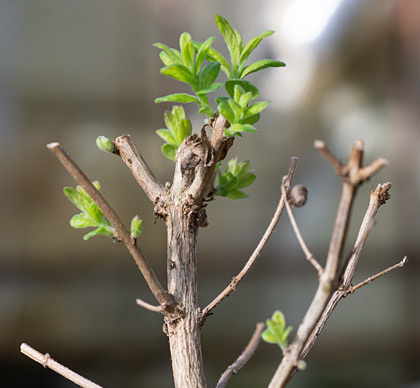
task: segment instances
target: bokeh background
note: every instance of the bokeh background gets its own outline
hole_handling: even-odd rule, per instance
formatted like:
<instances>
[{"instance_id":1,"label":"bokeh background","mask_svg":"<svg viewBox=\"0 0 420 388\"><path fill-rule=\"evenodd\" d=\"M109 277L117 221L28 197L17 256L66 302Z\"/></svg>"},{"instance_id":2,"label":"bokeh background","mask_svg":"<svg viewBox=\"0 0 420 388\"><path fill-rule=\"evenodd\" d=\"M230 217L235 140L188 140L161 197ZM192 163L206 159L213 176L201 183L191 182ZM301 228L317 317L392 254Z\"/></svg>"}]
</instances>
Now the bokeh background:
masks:
<instances>
[{"instance_id":1,"label":"bokeh background","mask_svg":"<svg viewBox=\"0 0 420 388\"><path fill-rule=\"evenodd\" d=\"M135 306L137 296L153 303L153 298L124 247L100 236L85 243L82 231L72 229L67 223L76 210L63 196L62 188L75 183L44 146L58 140L91 178L100 180L105 195L127 224L138 213L146 226L139 243L164 284L166 231L162 222L153 223L152 206L119 159L96 150L95 140L100 134L111 138L129 132L160 181L170 181L174 164L163 157L155 130L163 127L163 112L171 106L154 104L154 98L186 88L158 73L161 64L152 43L161 42L177 48L179 34L187 30L199 42L216 35L215 48L227 53L213 16L223 14L246 40L270 28L277 33L263 41L252 59L273 58L285 61L287 68L267 70L249 78L260 86L261 98L272 101L258 125L259 132L237 140L230 156L250 160L258 179L248 190L249 200L216 199L208 208L210 226L200 231L199 290L201 305L205 307L241 268L259 240L272 215L280 194L279 184L293 155L300 157L295 182L308 185L309 203L295 213L307 243L320 262L324 263L340 191L340 181L329 164L313 148L314 139L323 139L344 162L355 138L365 139L367 163L382 155L391 163L359 191L346 250L350 250L368 202L370 188L381 182L392 181L391 200L381 208L355 277L356 283L408 256L410 263L358 291L340 303L308 357L308 369L294 377L290 387L420 387L419 225L420 155L420 2L416 0L210 0L0 0L0 229L0 387L72 387L70 382L19 354L19 344L24 341L105 387L172 387L167 337L162 333L162 316ZM256 323L270 317L275 309L283 310L290 325L297 327L310 302L317 283L316 275L304 258L285 215L254 268L232 296L214 311L203 329L203 351L208 383L211 387L248 342ZM274 345L261 344L255 356L230 383L229 387L266 387L282 356ZM202 121L191 105L185 107L197 131Z\"/></svg>"}]
</instances>

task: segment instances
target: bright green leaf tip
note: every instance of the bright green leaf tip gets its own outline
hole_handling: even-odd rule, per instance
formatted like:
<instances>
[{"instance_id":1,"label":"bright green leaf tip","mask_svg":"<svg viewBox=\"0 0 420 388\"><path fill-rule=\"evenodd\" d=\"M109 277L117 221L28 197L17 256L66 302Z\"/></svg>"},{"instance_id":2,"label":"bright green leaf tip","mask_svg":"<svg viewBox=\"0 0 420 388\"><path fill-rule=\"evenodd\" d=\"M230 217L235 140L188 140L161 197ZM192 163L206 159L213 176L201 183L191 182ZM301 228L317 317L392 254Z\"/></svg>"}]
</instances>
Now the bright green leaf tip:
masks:
<instances>
[{"instance_id":1,"label":"bright green leaf tip","mask_svg":"<svg viewBox=\"0 0 420 388\"><path fill-rule=\"evenodd\" d=\"M109 153L113 153L115 149L115 145L114 144L110 139L104 136L98 136L96 140L96 144L97 146L101 151Z\"/></svg>"},{"instance_id":2,"label":"bright green leaf tip","mask_svg":"<svg viewBox=\"0 0 420 388\"><path fill-rule=\"evenodd\" d=\"M131 224L131 229L130 227L131 233L131 238L136 239L137 239L142 232L143 227L142 222L142 221L137 215L132 219Z\"/></svg>"}]
</instances>

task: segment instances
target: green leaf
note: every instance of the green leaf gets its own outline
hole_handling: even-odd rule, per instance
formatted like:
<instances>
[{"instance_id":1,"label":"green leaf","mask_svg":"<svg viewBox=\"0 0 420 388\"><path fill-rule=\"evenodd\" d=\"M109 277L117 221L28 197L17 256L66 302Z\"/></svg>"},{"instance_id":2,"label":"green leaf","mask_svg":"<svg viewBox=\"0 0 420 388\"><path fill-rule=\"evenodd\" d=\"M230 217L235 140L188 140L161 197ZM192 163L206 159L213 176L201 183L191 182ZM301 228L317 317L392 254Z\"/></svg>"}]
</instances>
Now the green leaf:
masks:
<instances>
[{"instance_id":1,"label":"green leaf","mask_svg":"<svg viewBox=\"0 0 420 388\"><path fill-rule=\"evenodd\" d=\"M212 37L210 38L209 38L199 47L198 52L196 57L195 68L195 74L198 75L203 62L207 56L209 50L212 43L216 38ZM193 42L193 46L196 47L195 42Z\"/></svg>"},{"instance_id":2,"label":"green leaf","mask_svg":"<svg viewBox=\"0 0 420 388\"><path fill-rule=\"evenodd\" d=\"M251 124L251 125L257 122L260 118L260 114L259 113L251 116L245 116L245 117L240 119L239 122L241 124Z\"/></svg>"},{"instance_id":3,"label":"green leaf","mask_svg":"<svg viewBox=\"0 0 420 388\"><path fill-rule=\"evenodd\" d=\"M170 48L166 45L161 43L156 43L152 46L154 46L161 49L166 55L164 60L161 55L160 57L163 63L167 66L171 64L180 64L182 63L181 56L180 52L178 50Z\"/></svg>"},{"instance_id":4,"label":"green leaf","mask_svg":"<svg viewBox=\"0 0 420 388\"><path fill-rule=\"evenodd\" d=\"M251 92L252 96L252 100L256 99L259 95L259 91L257 87L250 82L246 80L240 79L231 79L227 81L226 80L225 87L226 91L227 91L230 96L230 97L234 98L234 88L237 84L238 85L243 89L245 93L250 92Z\"/></svg>"},{"instance_id":5,"label":"green leaf","mask_svg":"<svg viewBox=\"0 0 420 388\"><path fill-rule=\"evenodd\" d=\"M65 195L69 198L69 199L78 209L82 211L89 206L89 202L77 191L73 188L69 187L65 187L64 190Z\"/></svg>"},{"instance_id":6,"label":"green leaf","mask_svg":"<svg viewBox=\"0 0 420 388\"><path fill-rule=\"evenodd\" d=\"M174 137L171 131L167 129L160 129L155 132L164 140L164 141L175 146L178 146L178 142L177 141Z\"/></svg>"},{"instance_id":7,"label":"green leaf","mask_svg":"<svg viewBox=\"0 0 420 388\"><path fill-rule=\"evenodd\" d=\"M210 93L211 92L215 91L221 88L224 85L221 83L215 83L211 85L208 88L197 91L197 95L201 95Z\"/></svg>"},{"instance_id":8,"label":"green leaf","mask_svg":"<svg viewBox=\"0 0 420 388\"><path fill-rule=\"evenodd\" d=\"M189 119L184 118L179 122L179 126L175 132L178 145L179 147L185 138L191 135L192 131L192 127L191 123Z\"/></svg>"},{"instance_id":9,"label":"green leaf","mask_svg":"<svg viewBox=\"0 0 420 388\"><path fill-rule=\"evenodd\" d=\"M238 39L237 35L235 31L230 25L226 19L219 15L216 15L216 22L220 31L224 38L230 52L233 68L234 68L239 64L240 52L240 43Z\"/></svg>"},{"instance_id":10,"label":"green leaf","mask_svg":"<svg viewBox=\"0 0 420 388\"><path fill-rule=\"evenodd\" d=\"M221 70L226 74L228 78L232 78L232 71L231 67L228 62L222 54L216 50L212 48L210 48L208 52L208 56L210 60L216 61L221 64Z\"/></svg>"},{"instance_id":11,"label":"green leaf","mask_svg":"<svg viewBox=\"0 0 420 388\"><path fill-rule=\"evenodd\" d=\"M255 181L256 177L257 176L253 173L248 173L239 177L237 187L238 189L243 188L250 185Z\"/></svg>"},{"instance_id":12,"label":"green leaf","mask_svg":"<svg viewBox=\"0 0 420 388\"><path fill-rule=\"evenodd\" d=\"M243 161L245 162L238 163L236 169L236 175L240 177L247 173L249 166L250 162L248 161Z\"/></svg>"},{"instance_id":13,"label":"green leaf","mask_svg":"<svg viewBox=\"0 0 420 388\"><path fill-rule=\"evenodd\" d=\"M221 65L217 62L212 62L208 64L207 64L201 71L199 75L199 81L200 89L205 89L211 86L216 79L219 73Z\"/></svg>"},{"instance_id":14,"label":"green leaf","mask_svg":"<svg viewBox=\"0 0 420 388\"><path fill-rule=\"evenodd\" d=\"M227 101L229 105L234 113L235 119L231 124L235 123L242 117L244 112L243 111L242 107L235 101L232 99L230 99Z\"/></svg>"},{"instance_id":15,"label":"green leaf","mask_svg":"<svg viewBox=\"0 0 420 388\"><path fill-rule=\"evenodd\" d=\"M269 329L267 329L263 331L262 335L262 339L266 342L274 344L276 344L278 343L277 338Z\"/></svg>"},{"instance_id":16,"label":"green leaf","mask_svg":"<svg viewBox=\"0 0 420 388\"><path fill-rule=\"evenodd\" d=\"M286 66L284 62L279 61L275 60L265 59L256 62L246 67L242 70L241 77L242 78L250 74L261 70L266 68L273 67L282 67Z\"/></svg>"},{"instance_id":17,"label":"green leaf","mask_svg":"<svg viewBox=\"0 0 420 388\"><path fill-rule=\"evenodd\" d=\"M235 120L235 116L234 112L231 107L227 100L223 100L219 102L218 108L219 112L230 122L234 122Z\"/></svg>"},{"instance_id":18,"label":"green leaf","mask_svg":"<svg viewBox=\"0 0 420 388\"><path fill-rule=\"evenodd\" d=\"M86 210L86 213L95 221L99 224L104 222L104 217L102 212L97 205L93 202L92 202Z\"/></svg>"},{"instance_id":19,"label":"green leaf","mask_svg":"<svg viewBox=\"0 0 420 388\"><path fill-rule=\"evenodd\" d=\"M76 190L67 186L64 190L65 194L78 209L83 212L74 216L70 221L71 227L77 228L96 227L96 229L84 236L85 241L94 235L101 234L112 237L114 235L114 231L108 219L105 218L102 212L81 186L76 186ZM96 189L100 192L100 185L98 181L94 181L93 184Z\"/></svg>"},{"instance_id":20,"label":"green leaf","mask_svg":"<svg viewBox=\"0 0 420 388\"><path fill-rule=\"evenodd\" d=\"M269 101L261 101L256 103L255 103L248 107L245 112L245 116L251 116L261 112L262 111L267 108L270 103Z\"/></svg>"},{"instance_id":21,"label":"green leaf","mask_svg":"<svg viewBox=\"0 0 420 388\"><path fill-rule=\"evenodd\" d=\"M283 331L285 327L286 326L284 314L281 311L277 310L273 313L272 320L276 325L278 325Z\"/></svg>"},{"instance_id":22,"label":"green leaf","mask_svg":"<svg viewBox=\"0 0 420 388\"><path fill-rule=\"evenodd\" d=\"M186 66L179 64L175 64L167 66L161 68L160 72L165 75L173 78L180 81L181 82L187 83L191 85L194 85L194 78L190 71Z\"/></svg>"},{"instance_id":23,"label":"green leaf","mask_svg":"<svg viewBox=\"0 0 420 388\"><path fill-rule=\"evenodd\" d=\"M180 39L180 43L181 55L183 62L183 63L191 72L195 72L194 61L194 57L195 51L192 44L191 36L189 33L185 32L181 34Z\"/></svg>"},{"instance_id":24,"label":"green leaf","mask_svg":"<svg viewBox=\"0 0 420 388\"><path fill-rule=\"evenodd\" d=\"M164 121L168 129L173 133L174 133L177 123L176 117L173 113L174 109L173 107L172 111L165 111L164 114Z\"/></svg>"},{"instance_id":25,"label":"green leaf","mask_svg":"<svg viewBox=\"0 0 420 388\"><path fill-rule=\"evenodd\" d=\"M291 326L289 326L282 332L281 337L280 337L283 344L287 347L288 340L288 336L291 331L294 328Z\"/></svg>"},{"instance_id":26,"label":"green leaf","mask_svg":"<svg viewBox=\"0 0 420 388\"><path fill-rule=\"evenodd\" d=\"M237 187L238 182L238 178L234 176L231 172L226 172L222 177L221 182L220 182L226 191L228 192L232 190Z\"/></svg>"},{"instance_id":27,"label":"green leaf","mask_svg":"<svg viewBox=\"0 0 420 388\"><path fill-rule=\"evenodd\" d=\"M164 155L169 159L173 161L177 160L176 159L176 147L170 144L166 143L161 147L161 148Z\"/></svg>"},{"instance_id":28,"label":"green leaf","mask_svg":"<svg viewBox=\"0 0 420 388\"><path fill-rule=\"evenodd\" d=\"M248 58L252 52L259 44L262 40L264 38L271 35L276 31L273 30L268 30L258 36L257 36L250 40L242 51L241 53L240 60L242 67L246 62Z\"/></svg>"},{"instance_id":29,"label":"green leaf","mask_svg":"<svg viewBox=\"0 0 420 388\"><path fill-rule=\"evenodd\" d=\"M247 124L242 124L236 123L238 124L234 124L229 128L225 129L225 132L226 136L232 136L238 133L243 132L256 133L257 131L255 127L251 125Z\"/></svg>"},{"instance_id":30,"label":"green leaf","mask_svg":"<svg viewBox=\"0 0 420 388\"><path fill-rule=\"evenodd\" d=\"M132 219L131 224L130 230L131 232L131 238L136 239L142 232L143 226L142 221L137 215Z\"/></svg>"},{"instance_id":31,"label":"green leaf","mask_svg":"<svg viewBox=\"0 0 420 388\"><path fill-rule=\"evenodd\" d=\"M95 222L89 217L88 216L87 218L85 214L77 214L72 217L70 221L70 225L75 228L84 228L94 226L96 226Z\"/></svg>"},{"instance_id":32,"label":"green leaf","mask_svg":"<svg viewBox=\"0 0 420 388\"><path fill-rule=\"evenodd\" d=\"M240 96L239 101L237 101L242 108L243 109L245 110L250 101L251 101L252 97L252 93L250 92L246 93L245 93Z\"/></svg>"},{"instance_id":33,"label":"green leaf","mask_svg":"<svg viewBox=\"0 0 420 388\"><path fill-rule=\"evenodd\" d=\"M98 228L89 233L85 235L84 235L83 239L86 241L90 239L92 237L98 235L104 235L110 237L114 236L113 235L113 233L109 231L102 227L98 227Z\"/></svg>"},{"instance_id":34,"label":"green leaf","mask_svg":"<svg viewBox=\"0 0 420 388\"><path fill-rule=\"evenodd\" d=\"M198 103L200 102L198 98L189 94L183 93L175 93L177 94L173 94L161 97L155 99L155 103L168 102L172 102L187 103L194 102Z\"/></svg>"},{"instance_id":35,"label":"green leaf","mask_svg":"<svg viewBox=\"0 0 420 388\"><path fill-rule=\"evenodd\" d=\"M230 199L243 199L248 198L248 195L239 190L237 190L236 189L228 192L227 197Z\"/></svg>"}]
</instances>

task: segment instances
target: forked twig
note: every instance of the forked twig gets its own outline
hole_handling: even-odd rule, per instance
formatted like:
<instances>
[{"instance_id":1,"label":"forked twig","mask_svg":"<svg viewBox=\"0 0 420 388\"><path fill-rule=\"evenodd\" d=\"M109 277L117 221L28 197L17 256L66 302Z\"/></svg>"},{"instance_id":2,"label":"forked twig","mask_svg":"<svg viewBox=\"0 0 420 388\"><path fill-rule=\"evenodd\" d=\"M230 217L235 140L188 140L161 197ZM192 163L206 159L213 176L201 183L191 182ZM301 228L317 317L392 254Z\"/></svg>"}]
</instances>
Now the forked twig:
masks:
<instances>
[{"instance_id":1,"label":"forked twig","mask_svg":"<svg viewBox=\"0 0 420 388\"><path fill-rule=\"evenodd\" d=\"M313 255L309 250L302 236L298 226L291 207L288 200L286 199L285 204L289 217L291 223L299 243L305 255L307 260L312 264L317 271L319 278L323 272L323 268L318 262ZM284 184L288 176L284 176L281 187L282 195L284 198L287 198L287 193L286 188Z\"/></svg>"},{"instance_id":2,"label":"forked twig","mask_svg":"<svg viewBox=\"0 0 420 388\"><path fill-rule=\"evenodd\" d=\"M368 207L366 211L360 227L359 232L350 256L343 269L338 290L335 291L324 310L320 318L309 337L301 353L301 358L305 357L312 347L339 301L348 294L347 290L351 287L351 283L360 257L361 253L369 234L375 223L375 217L380 206L385 203L385 198L389 198L388 192L391 186L390 182L378 185L371 193Z\"/></svg>"},{"instance_id":3,"label":"forked twig","mask_svg":"<svg viewBox=\"0 0 420 388\"><path fill-rule=\"evenodd\" d=\"M398 268L402 268L408 261L407 256L405 256L400 262L392 266L391 266L384 270L372 276L361 282L355 286L351 287L345 292L345 296L353 293L360 288L370 283L380 277L393 270Z\"/></svg>"},{"instance_id":4,"label":"forked twig","mask_svg":"<svg viewBox=\"0 0 420 388\"><path fill-rule=\"evenodd\" d=\"M160 305L165 305L168 310L173 309L175 304L173 299L163 288L148 262L145 258L140 248L135 241L131 238L130 233L126 228L116 213L111 207L100 192L95 188L89 179L64 150L59 143L54 142L47 145L48 149L53 153L77 183L81 186L98 206L105 216L110 222L115 231L117 239L123 242L132 256L146 281L150 289Z\"/></svg>"},{"instance_id":5,"label":"forked twig","mask_svg":"<svg viewBox=\"0 0 420 388\"><path fill-rule=\"evenodd\" d=\"M44 355L23 342L20 348L21 352L30 358L39 363L45 368L47 367L83 388L102 388L102 387L91 381L83 377L64 366L56 361L52 359L48 353Z\"/></svg>"},{"instance_id":6,"label":"forked twig","mask_svg":"<svg viewBox=\"0 0 420 388\"><path fill-rule=\"evenodd\" d=\"M224 388L230 378L234 375L245 365L255 352L261 340L261 335L265 327L265 323L258 323L254 332L248 344L244 350L234 363L228 367L226 371L223 373L218 382L216 388Z\"/></svg>"},{"instance_id":7,"label":"forked twig","mask_svg":"<svg viewBox=\"0 0 420 388\"><path fill-rule=\"evenodd\" d=\"M202 310L202 321L210 314L213 309L233 292L244 277L249 271L263 249L274 230L282 213L285 203L285 197L282 195L280 199L274 215L262 238L241 271L232 280L226 288L209 304ZM286 180L284 184L288 188L290 185L293 177L297 162L297 158L292 156Z\"/></svg>"},{"instance_id":8,"label":"forked twig","mask_svg":"<svg viewBox=\"0 0 420 388\"><path fill-rule=\"evenodd\" d=\"M304 349L310 338L316 338L314 334L320 322L325 322L323 318L333 293L338 287L339 268L344 244L348 227L351 209L357 189L362 182L370 178L365 172L375 173L386 164L384 159L379 159L363 170L362 163L364 147L362 140L356 140L351 149L349 160L346 166L327 149L324 142L316 141L315 146L333 166L337 173L342 177L343 183L342 192L333 229L324 271L319 280L319 284L312 301L302 321L292 342L289 346L269 385L269 388L277 388L284 387L296 371L299 360L305 356Z\"/></svg>"}]
</instances>

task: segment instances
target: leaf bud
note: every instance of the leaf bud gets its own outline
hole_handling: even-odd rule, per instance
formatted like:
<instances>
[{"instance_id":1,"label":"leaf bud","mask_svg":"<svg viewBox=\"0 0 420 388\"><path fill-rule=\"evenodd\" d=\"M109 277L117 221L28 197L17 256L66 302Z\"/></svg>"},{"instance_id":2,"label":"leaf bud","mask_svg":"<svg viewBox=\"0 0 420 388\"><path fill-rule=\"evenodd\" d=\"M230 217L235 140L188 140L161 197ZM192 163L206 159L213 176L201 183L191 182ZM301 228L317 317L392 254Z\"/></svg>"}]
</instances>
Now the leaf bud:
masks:
<instances>
[{"instance_id":1,"label":"leaf bud","mask_svg":"<svg viewBox=\"0 0 420 388\"><path fill-rule=\"evenodd\" d=\"M97 136L96 143L97 147L102 151L109 153L114 153L115 149L115 146L113 142L108 138L104 136L99 136L98 138Z\"/></svg>"}]
</instances>

